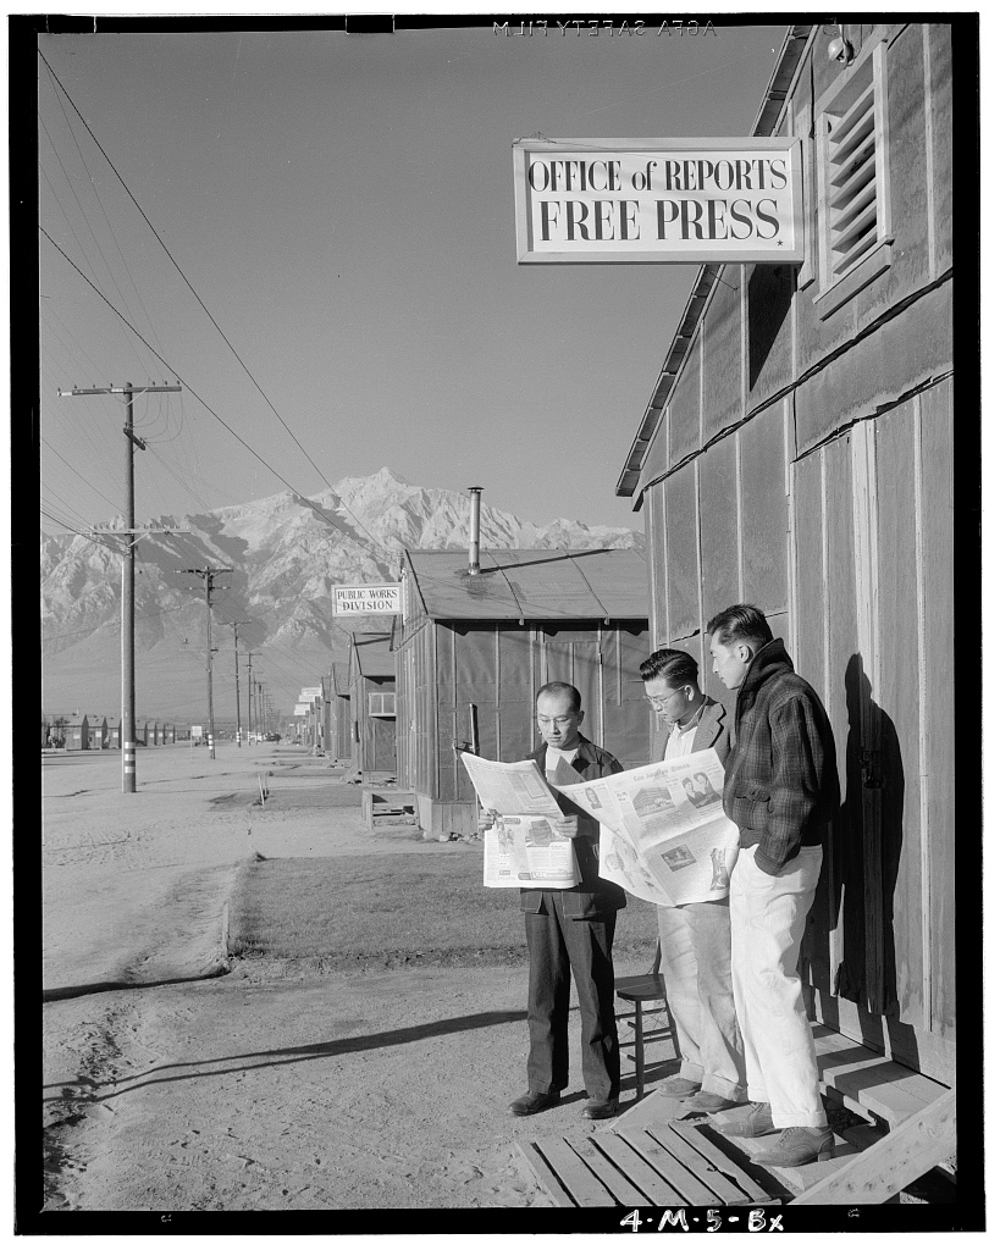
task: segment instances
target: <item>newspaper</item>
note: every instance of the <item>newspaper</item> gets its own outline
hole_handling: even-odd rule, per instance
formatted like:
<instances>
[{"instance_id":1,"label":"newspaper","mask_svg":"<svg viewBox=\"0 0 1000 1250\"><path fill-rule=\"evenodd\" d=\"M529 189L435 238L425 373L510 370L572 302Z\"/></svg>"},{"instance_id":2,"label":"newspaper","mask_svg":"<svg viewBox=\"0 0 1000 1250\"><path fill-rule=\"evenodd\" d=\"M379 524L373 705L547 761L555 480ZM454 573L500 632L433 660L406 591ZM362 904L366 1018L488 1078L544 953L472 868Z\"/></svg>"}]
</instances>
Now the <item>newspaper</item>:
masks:
<instances>
[{"instance_id":1,"label":"newspaper","mask_svg":"<svg viewBox=\"0 0 1000 1250\"><path fill-rule=\"evenodd\" d=\"M495 888L525 888L564 889L578 884L581 878L571 839L557 832L551 823L564 817L553 792L533 760L503 763L459 752L484 809L498 812L496 823L484 833L484 886Z\"/></svg>"},{"instance_id":2,"label":"newspaper","mask_svg":"<svg viewBox=\"0 0 1000 1250\"><path fill-rule=\"evenodd\" d=\"M637 897L665 906L726 898L730 876L738 854L738 828L722 812L724 769L715 750L709 749L601 778L556 788L600 822L600 876L618 884Z\"/></svg>"}]
</instances>

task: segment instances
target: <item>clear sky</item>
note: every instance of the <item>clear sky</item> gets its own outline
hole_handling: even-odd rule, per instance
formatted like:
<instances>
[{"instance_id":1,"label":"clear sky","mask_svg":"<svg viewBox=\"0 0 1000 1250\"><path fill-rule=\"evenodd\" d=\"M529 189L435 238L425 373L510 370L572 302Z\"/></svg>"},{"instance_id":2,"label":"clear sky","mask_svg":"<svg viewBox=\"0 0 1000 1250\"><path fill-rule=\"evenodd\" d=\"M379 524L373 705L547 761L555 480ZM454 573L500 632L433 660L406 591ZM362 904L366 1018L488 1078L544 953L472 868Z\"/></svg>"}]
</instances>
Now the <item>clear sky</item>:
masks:
<instances>
[{"instance_id":1,"label":"clear sky","mask_svg":"<svg viewBox=\"0 0 1000 1250\"><path fill-rule=\"evenodd\" d=\"M487 502L539 523L558 518L643 527L614 488L696 274L696 265L516 265L512 141L519 137L743 136L750 133L786 28L749 25L697 35L502 36L480 18L465 27L368 36L329 32L257 34L237 31L41 36L38 46L73 101L64 96L39 56L40 222L54 240L170 365L157 361L44 236L40 239L43 510L76 527L101 521L122 510L124 463L121 398L56 398L59 387L184 380L183 393L138 398L135 423L149 450L136 454L136 517L204 511L293 489L306 496L387 465L416 485L454 489L481 484ZM75 105L184 273L177 272L74 111ZM196 290L268 399L261 397L183 279Z\"/></svg>"}]
</instances>

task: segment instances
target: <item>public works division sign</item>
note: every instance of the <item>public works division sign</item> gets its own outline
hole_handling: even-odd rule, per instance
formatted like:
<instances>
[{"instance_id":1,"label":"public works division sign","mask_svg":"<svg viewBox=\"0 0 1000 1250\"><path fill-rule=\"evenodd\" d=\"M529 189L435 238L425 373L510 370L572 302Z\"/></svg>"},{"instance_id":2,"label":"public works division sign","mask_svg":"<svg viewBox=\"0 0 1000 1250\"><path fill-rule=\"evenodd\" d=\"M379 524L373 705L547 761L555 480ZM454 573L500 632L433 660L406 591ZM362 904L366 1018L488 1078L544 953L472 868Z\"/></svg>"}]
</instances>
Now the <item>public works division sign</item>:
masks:
<instances>
[{"instance_id":1,"label":"public works division sign","mask_svg":"<svg viewBox=\"0 0 1000 1250\"><path fill-rule=\"evenodd\" d=\"M513 144L518 263L702 263L799 263L804 261L800 140L753 137L734 139L588 139L518 140Z\"/></svg>"},{"instance_id":2,"label":"public works division sign","mask_svg":"<svg viewBox=\"0 0 1000 1250\"><path fill-rule=\"evenodd\" d=\"M357 615L373 613L386 614L401 613L401 588L398 584L353 587L337 586L333 587L333 615Z\"/></svg>"}]
</instances>

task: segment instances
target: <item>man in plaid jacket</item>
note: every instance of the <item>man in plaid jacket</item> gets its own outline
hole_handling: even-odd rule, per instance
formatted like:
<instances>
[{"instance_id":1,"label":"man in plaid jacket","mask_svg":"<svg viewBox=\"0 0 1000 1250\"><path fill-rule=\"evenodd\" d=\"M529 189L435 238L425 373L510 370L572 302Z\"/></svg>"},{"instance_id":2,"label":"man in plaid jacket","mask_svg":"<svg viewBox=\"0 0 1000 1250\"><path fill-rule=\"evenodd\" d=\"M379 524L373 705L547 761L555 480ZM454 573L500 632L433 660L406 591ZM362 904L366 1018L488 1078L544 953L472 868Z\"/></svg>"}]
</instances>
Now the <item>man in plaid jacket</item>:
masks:
<instances>
[{"instance_id":1,"label":"man in plaid jacket","mask_svg":"<svg viewBox=\"0 0 1000 1250\"><path fill-rule=\"evenodd\" d=\"M840 799L833 734L825 710L811 685L795 673L782 641L774 638L761 610L740 603L721 612L707 624L714 671L726 686L737 691L733 748L725 763L724 809L740 830L740 849L730 888L734 998L745 1050L748 1095L752 1104L716 1126L727 1135L755 1137L783 1129L777 1142L754 1160L771 1165L797 1166L831 1156L833 1143L820 1095L815 1052L798 972L799 951L822 865L824 837Z\"/></svg>"}]
</instances>

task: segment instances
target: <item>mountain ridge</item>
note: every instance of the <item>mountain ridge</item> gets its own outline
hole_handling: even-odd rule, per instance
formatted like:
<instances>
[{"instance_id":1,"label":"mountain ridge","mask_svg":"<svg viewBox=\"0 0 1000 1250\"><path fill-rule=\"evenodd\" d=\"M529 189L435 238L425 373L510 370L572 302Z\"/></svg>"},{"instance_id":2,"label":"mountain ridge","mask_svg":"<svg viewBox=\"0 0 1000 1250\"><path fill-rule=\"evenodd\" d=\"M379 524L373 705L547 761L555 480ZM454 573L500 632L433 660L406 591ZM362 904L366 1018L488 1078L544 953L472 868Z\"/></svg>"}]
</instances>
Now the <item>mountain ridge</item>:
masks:
<instances>
[{"instance_id":1,"label":"mountain ridge","mask_svg":"<svg viewBox=\"0 0 1000 1250\"><path fill-rule=\"evenodd\" d=\"M349 631L332 617L331 586L396 581L404 549L465 549L469 540L469 494L414 485L386 466L370 476L347 476L330 489L308 498L288 492L203 513L151 517L139 527L171 531L143 536L137 549L135 598L136 710L165 718L203 720L207 699L205 582L190 571L212 567L232 570L215 576L212 607L213 695L217 722L234 718L237 671L244 700L248 681L264 680L274 709L288 715L302 685L312 685L346 654ZM108 715L120 705L120 646L121 544L112 537L96 541L77 535L43 535L41 545L43 652L43 703L46 711L71 707ZM644 535L623 527L597 526L560 518L539 526L482 500L480 547L537 549L644 546ZM353 629L372 633L385 628L385 622L371 617ZM121 516L110 520L108 528L124 528Z\"/></svg>"}]
</instances>

